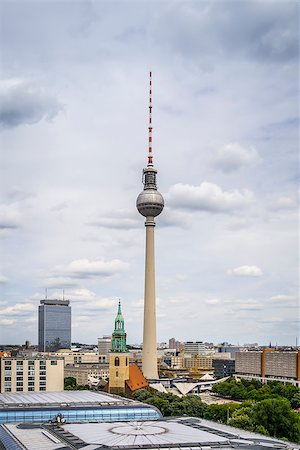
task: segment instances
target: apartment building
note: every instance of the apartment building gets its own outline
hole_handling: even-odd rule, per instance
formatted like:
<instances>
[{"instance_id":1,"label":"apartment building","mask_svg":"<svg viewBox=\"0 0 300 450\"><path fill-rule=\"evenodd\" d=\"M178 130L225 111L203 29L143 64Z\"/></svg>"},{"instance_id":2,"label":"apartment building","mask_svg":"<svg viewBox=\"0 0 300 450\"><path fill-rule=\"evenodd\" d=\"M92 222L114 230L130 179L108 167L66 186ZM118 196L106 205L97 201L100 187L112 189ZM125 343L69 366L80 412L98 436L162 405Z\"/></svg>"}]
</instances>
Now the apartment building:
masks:
<instances>
[{"instance_id":1,"label":"apartment building","mask_svg":"<svg viewBox=\"0 0 300 450\"><path fill-rule=\"evenodd\" d=\"M0 360L0 393L11 392L28 392L32 391L37 392L41 391L56 392L64 391L64 363L63 359L54 357L50 358L32 358L28 359L23 357L2 357Z\"/></svg>"},{"instance_id":2,"label":"apartment building","mask_svg":"<svg viewBox=\"0 0 300 450\"><path fill-rule=\"evenodd\" d=\"M291 383L300 387L300 351L277 351L271 348L267 348L262 351L251 351L236 353L236 360L235 369L237 377L252 378L260 379L261 381L266 382L270 380L274 380Z\"/></svg>"}]
</instances>

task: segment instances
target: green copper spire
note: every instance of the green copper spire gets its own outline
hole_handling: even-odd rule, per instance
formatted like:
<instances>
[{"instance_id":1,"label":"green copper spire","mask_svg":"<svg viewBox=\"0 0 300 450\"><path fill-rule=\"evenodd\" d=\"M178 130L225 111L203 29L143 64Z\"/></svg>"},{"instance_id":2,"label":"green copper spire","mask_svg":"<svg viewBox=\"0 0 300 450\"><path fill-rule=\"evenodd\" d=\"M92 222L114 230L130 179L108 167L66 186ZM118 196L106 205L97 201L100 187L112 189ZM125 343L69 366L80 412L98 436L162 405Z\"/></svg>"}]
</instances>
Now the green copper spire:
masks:
<instances>
[{"instance_id":1,"label":"green copper spire","mask_svg":"<svg viewBox=\"0 0 300 450\"><path fill-rule=\"evenodd\" d=\"M115 326L114 331L112 335L112 345L111 352L127 352L126 341L126 335L124 327L124 320L121 309L121 303L119 300L117 315L115 321Z\"/></svg>"}]
</instances>

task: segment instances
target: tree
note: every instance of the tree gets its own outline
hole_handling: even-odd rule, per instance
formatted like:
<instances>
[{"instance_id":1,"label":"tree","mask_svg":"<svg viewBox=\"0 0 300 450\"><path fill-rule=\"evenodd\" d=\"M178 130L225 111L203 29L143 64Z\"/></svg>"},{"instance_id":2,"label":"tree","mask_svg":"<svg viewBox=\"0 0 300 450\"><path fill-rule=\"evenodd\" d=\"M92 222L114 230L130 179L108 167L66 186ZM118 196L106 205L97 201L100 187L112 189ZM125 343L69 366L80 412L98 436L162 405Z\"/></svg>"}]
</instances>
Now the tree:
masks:
<instances>
[{"instance_id":1,"label":"tree","mask_svg":"<svg viewBox=\"0 0 300 450\"><path fill-rule=\"evenodd\" d=\"M64 389L67 390L74 390L75 387L76 389L77 383L76 378L72 377L68 377L64 378Z\"/></svg>"},{"instance_id":2,"label":"tree","mask_svg":"<svg viewBox=\"0 0 300 450\"><path fill-rule=\"evenodd\" d=\"M296 442L300 442L300 418L297 414L292 412L291 409L290 403L286 398L278 399L270 398L257 403L253 407L253 419L256 425L262 425L268 433L272 436L280 438L285 437Z\"/></svg>"},{"instance_id":3,"label":"tree","mask_svg":"<svg viewBox=\"0 0 300 450\"><path fill-rule=\"evenodd\" d=\"M300 408L300 392L296 392L292 398L291 399L291 404L292 408L297 409L295 408Z\"/></svg>"}]
</instances>

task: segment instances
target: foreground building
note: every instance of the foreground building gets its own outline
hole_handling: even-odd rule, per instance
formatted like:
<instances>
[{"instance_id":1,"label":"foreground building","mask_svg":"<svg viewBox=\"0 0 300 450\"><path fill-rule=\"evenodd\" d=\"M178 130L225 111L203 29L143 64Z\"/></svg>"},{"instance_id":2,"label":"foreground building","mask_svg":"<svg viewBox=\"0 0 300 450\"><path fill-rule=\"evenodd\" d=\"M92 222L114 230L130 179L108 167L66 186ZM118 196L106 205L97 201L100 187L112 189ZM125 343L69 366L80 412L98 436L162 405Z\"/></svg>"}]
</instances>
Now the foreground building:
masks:
<instances>
[{"instance_id":1,"label":"foreground building","mask_svg":"<svg viewBox=\"0 0 300 450\"><path fill-rule=\"evenodd\" d=\"M22 357L6 357L0 358L0 392L3 393L25 392L54 391L59 392L64 390L64 362L62 358L53 357L41 358L28 358Z\"/></svg>"},{"instance_id":2,"label":"foreground building","mask_svg":"<svg viewBox=\"0 0 300 450\"><path fill-rule=\"evenodd\" d=\"M60 349L71 349L71 308L68 300L45 299L40 301L38 316L38 346L40 352L54 352Z\"/></svg>"},{"instance_id":3,"label":"foreground building","mask_svg":"<svg viewBox=\"0 0 300 450\"><path fill-rule=\"evenodd\" d=\"M300 386L300 349L298 352L292 351L277 351L272 348L268 348L261 351L252 351L236 353L235 368L236 377L251 378L258 379L263 382L273 381L280 381L286 383L291 383L297 386Z\"/></svg>"},{"instance_id":4,"label":"foreground building","mask_svg":"<svg viewBox=\"0 0 300 450\"><path fill-rule=\"evenodd\" d=\"M53 450L57 449L116 450L157 450L161 449L168 450L209 450L213 449L232 450L239 448L244 448L248 450L286 450L291 449L291 444L275 439L201 419L186 417L181 417L164 421L161 416L156 419L147 418L145 414L160 414L152 407L140 403L135 405L121 405L108 408L107 417L113 410L115 419L90 423L83 421L72 423L48 424L44 423L36 424L26 424L8 423L0 426L0 439L4 444L4 449L15 450ZM144 414L143 421L134 421L130 418L137 414L138 407ZM299 448L299 446L293 444L293 448ZM127 413L123 412L127 409Z\"/></svg>"}]
</instances>

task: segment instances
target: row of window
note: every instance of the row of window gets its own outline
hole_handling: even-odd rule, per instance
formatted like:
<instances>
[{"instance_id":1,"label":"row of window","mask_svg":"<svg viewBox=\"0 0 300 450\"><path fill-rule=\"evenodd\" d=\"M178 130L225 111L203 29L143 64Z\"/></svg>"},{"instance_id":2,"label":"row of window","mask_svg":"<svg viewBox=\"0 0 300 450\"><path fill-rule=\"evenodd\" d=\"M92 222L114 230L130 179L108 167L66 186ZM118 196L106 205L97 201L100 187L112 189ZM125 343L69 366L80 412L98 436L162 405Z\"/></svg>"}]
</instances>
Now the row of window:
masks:
<instances>
[{"instance_id":1,"label":"row of window","mask_svg":"<svg viewBox=\"0 0 300 450\"><path fill-rule=\"evenodd\" d=\"M0 423L19 422L39 422L48 421L54 418L57 414L62 413L67 421L86 421L95 420L116 421L150 419L157 419L161 418L160 413L154 409L150 408L126 408L122 409L96 409L74 410L65 411L57 410L29 411L0 411Z\"/></svg>"},{"instance_id":2,"label":"row of window","mask_svg":"<svg viewBox=\"0 0 300 450\"><path fill-rule=\"evenodd\" d=\"M4 366L7 367L11 367L12 363L12 361L10 360L5 360L4 362ZM17 368L23 366L24 361L22 360L16 360L16 364ZM39 363L40 369L42 365L45 369L46 367L46 361L42 360L40 360ZM35 361L32 361L28 360L28 366L33 367L31 366L35 366ZM57 360L51 360L51 365L57 365Z\"/></svg>"}]
</instances>

